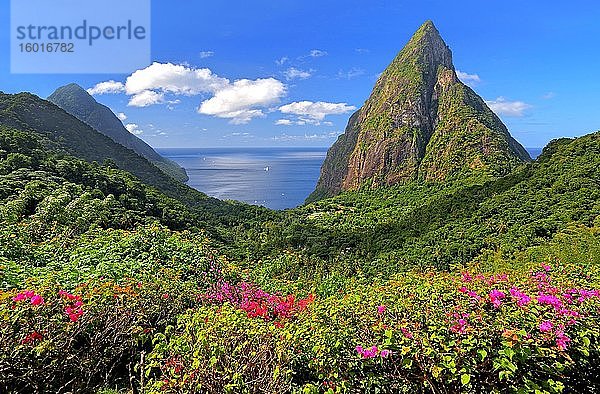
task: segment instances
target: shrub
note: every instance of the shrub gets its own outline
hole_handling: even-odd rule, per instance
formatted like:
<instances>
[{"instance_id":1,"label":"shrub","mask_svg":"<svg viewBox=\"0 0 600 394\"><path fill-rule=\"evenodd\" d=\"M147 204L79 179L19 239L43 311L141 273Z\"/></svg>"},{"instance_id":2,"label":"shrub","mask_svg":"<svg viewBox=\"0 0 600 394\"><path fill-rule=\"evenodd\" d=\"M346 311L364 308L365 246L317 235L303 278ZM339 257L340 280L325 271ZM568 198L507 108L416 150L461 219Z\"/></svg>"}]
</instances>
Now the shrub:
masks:
<instances>
[{"instance_id":1,"label":"shrub","mask_svg":"<svg viewBox=\"0 0 600 394\"><path fill-rule=\"evenodd\" d=\"M147 373L161 371L150 383L155 392L388 392L527 392L558 393L565 389L594 391L598 388L594 376L600 369L599 273L597 268L555 263L493 274L466 271L461 274L422 272L408 273L388 281L349 289L338 295L315 299L302 311L283 318L270 313L257 314L244 308L245 303L236 296L208 299L212 304L188 311L180 317L177 326L155 336L156 347L149 356L153 361Z\"/></svg>"}]
</instances>

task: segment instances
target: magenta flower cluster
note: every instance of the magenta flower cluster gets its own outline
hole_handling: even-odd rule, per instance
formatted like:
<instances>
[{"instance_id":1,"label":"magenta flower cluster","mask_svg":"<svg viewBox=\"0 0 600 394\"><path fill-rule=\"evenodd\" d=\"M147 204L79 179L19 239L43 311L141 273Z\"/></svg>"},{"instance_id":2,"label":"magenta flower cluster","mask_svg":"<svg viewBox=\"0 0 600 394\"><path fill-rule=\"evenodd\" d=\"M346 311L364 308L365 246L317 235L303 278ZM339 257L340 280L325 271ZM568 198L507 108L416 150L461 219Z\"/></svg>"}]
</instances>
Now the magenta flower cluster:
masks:
<instances>
[{"instance_id":1,"label":"magenta flower cluster","mask_svg":"<svg viewBox=\"0 0 600 394\"><path fill-rule=\"evenodd\" d=\"M21 292L16 295L11 299L15 302L19 302L29 300L32 305L37 306L43 305L45 301L44 301L43 297L35 293L34 291L27 290L22 292Z\"/></svg>"},{"instance_id":2,"label":"magenta flower cluster","mask_svg":"<svg viewBox=\"0 0 600 394\"><path fill-rule=\"evenodd\" d=\"M527 294L515 286L511 287L507 293L497 288L492 289L487 296L488 302L495 308L500 308L504 302L511 300L520 308L527 308L533 301L541 306L550 307L555 315L555 321L549 320L541 321L538 326L539 331L549 339L553 339L560 350L565 350L571 341L565 332L566 327L575 324L577 319L581 317L579 312L571 308L573 304L581 303L591 298L598 298L600 294L598 290L581 289L574 288L563 291L551 285L552 280L551 275L552 267L545 263L541 265L542 271L531 272L532 283L537 290L537 295L533 296ZM479 281L489 285L498 285L508 280L507 275L494 275L487 277L481 274L473 275L467 272L463 272L460 279L463 284L459 287L458 291L470 297L475 303L486 302L477 292L470 290L467 286ZM464 334L468 327L467 317L456 315L450 326L450 331L460 334Z\"/></svg>"},{"instance_id":3,"label":"magenta flower cluster","mask_svg":"<svg viewBox=\"0 0 600 394\"><path fill-rule=\"evenodd\" d=\"M389 357L392 353L391 351L383 349L379 349L378 347L374 345L369 348L364 348L358 344L355 349L358 354L364 359L376 358L377 357L385 358Z\"/></svg>"},{"instance_id":4,"label":"magenta flower cluster","mask_svg":"<svg viewBox=\"0 0 600 394\"><path fill-rule=\"evenodd\" d=\"M309 304L313 302L315 297L312 294L307 297L302 299L298 299L293 295L282 296L277 294L271 294L252 284L244 282L234 285L227 282L219 282L211 289L204 294L200 295L200 299L211 303L222 304L227 302L246 312L248 317L258 317L268 320L289 318L298 313L306 309Z\"/></svg>"}]
</instances>

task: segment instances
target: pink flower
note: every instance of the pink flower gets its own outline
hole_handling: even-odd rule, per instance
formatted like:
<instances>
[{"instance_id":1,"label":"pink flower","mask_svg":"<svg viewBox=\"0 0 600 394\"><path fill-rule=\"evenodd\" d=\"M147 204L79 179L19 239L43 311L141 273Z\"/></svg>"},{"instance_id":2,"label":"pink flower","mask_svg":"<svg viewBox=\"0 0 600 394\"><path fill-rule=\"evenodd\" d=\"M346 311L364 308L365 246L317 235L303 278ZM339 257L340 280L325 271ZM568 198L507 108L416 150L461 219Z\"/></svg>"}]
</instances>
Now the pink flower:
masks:
<instances>
[{"instance_id":1,"label":"pink flower","mask_svg":"<svg viewBox=\"0 0 600 394\"><path fill-rule=\"evenodd\" d=\"M478 301L482 300L481 299L481 298L476 292L472 291L468 291L467 294L468 296L473 298Z\"/></svg>"},{"instance_id":2,"label":"pink flower","mask_svg":"<svg viewBox=\"0 0 600 394\"><path fill-rule=\"evenodd\" d=\"M364 358L372 358L376 357L379 351L377 347L378 346L372 346L371 348L365 349L361 346L359 345L360 346L356 346L355 350Z\"/></svg>"},{"instance_id":3,"label":"pink flower","mask_svg":"<svg viewBox=\"0 0 600 394\"><path fill-rule=\"evenodd\" d=\"M39 295L33 295L31 298L31 304L35 306L38 306L43 304L44 303L44 299Z\"/></svg>"},{"instance_id":4,"label":"pink flower","mask_svg":"<svg viewBox=\"0 0 600 394\"><path fill-rule=\"evenodd\" d=\"M547 272L548 272L552 269L551 268L548 264L542 263L541 267Z\"/></svg>"},{"instance_id":5,"label":"pink flower","mask_svg":"<svg viewBox=\"0 0 600 394\"><path fill-rule=\"evenodd\" d=\"M542 332L549 332L552 330L553 326L553 324L549 321L543 321L539 326L539 330Z\"/></svg>"},{"instance_id":6,"label":"pink flower","mask_svg":"<svg viewBox=\"0 0 600 394\"><path fill-rule=\"evenodd\" d=\"M559 350L564 350L568 347L568 343L572 340L567 336L565 335L563 330L558 330L556 333L556 344Z\"/></svg>"},{"instance_id":7,"label":"pink flower","mask_svg":"<svg viewBox=\"0 0 600 394\"><path fill-rule=\"evenodd\" d=\"M406 328L402 327L400 329L404 336L409 339L413 339L413 337L412 333L408 330Z\"/></svg>"},{"instance_id":8,"label":"pink flower","mask_svg":"<svg viewBox=\"0 0 600 394\"><path fill-rule=\"evenodd\" d=\"M516 301L518 306L524 306L528 304L531 300L531 298L517 289L513 287L509 291L511 295Z\"/></svg>"},{"instance_id":9,"label":"pink flower","mask_svg":"<svg viewBox=\"0 0 600 394\"><path fill-rule=\"evenodd\" d=\"M163 300L164 299L168 299L169 297L169 295L170 294L166 293L162 295Z\"/></svg>"},{"instance_id":10,"label":"pink flower","mask_svg":"<svg viewBox=\"0 0 600 394\"><path fill-rule=\"evenodd\" d=\"M562 305L562 301L555 296L541 293L540 294L537 298L538 303L542 305L550 305L554 307L556 310L561 309Z\"/></svg>"},{"instance_id":11,"label":"pink flower","mask_svg":"<svg viewBox=\"0 0 600 394\"><path fill-rule=\"evenodd\" d=\"M14 297L11 299L15 302L19 302L22 301L27 300L27 296L23 293L19 293Z\"/></svg>"},{"instance_id":12,"label":"pink flower","mask_svg":"<svg viewBox=\"0 0 600 394\"><path fill-rule=\"evenodd\" d=\"M80 296L76 296L70 293L63 290L60 290L58 294L59 294L59 296L66 299L70 301L74 301L76 300L81 301L81 297Z\"/></svg>"},{"instance_id":13,"label":"pink flower","mask_svg":"<svg viewBox=\"0 0 600 394\"><path fill-rule=\"evenodd\" d=\"M382 350L380 353L381 358L387 358L390 354L391 356L391 351L387 350Z\"/></svg>"},{"instance_id":14,"label":"pink flower","mask_svg":"<svg viewBox=\"0 0 600 394\"><path fill-rule=\"evenodd\" d=\"M386 310L386 306L384 305L379 305L381 306L377 306L377 310L378 314L383 314Z\"/></svg>"},{"instance_id":15,"label":"pink flower","mask_svg":"<svg viewBox=\"0 0 600 394\"><path fill-rule=\"evenodd\" d=\"M463 334L466 332L466 328L468 324L467 320L463 319L465 318L459 318L456 323L450 327L450 330L455 333Z\"/></svg>"},{"instance_id":16,"label":"pink flower","mask_svg":"<svg viewBox=\"0 0 600 394\"><path fill-rule=\"evenodd\" d=\"M502 302L501 300L505 298L505 294L502 292L498 290L495 289L490 292L489 296L491 301L495 308L501 307L500 306Z\"/></svg>"},{"instance_id":17,"label":"pink flower","mask_svg":"<svg viewBox=\"0 0 600 394\"><path fill-rule=\"evenodd\" d=\"M378 350L377 346L373 345L370 349L365 350L364 354L362 355L366 358L373 358L377 356Z\"/></svg>"}]
</instances>

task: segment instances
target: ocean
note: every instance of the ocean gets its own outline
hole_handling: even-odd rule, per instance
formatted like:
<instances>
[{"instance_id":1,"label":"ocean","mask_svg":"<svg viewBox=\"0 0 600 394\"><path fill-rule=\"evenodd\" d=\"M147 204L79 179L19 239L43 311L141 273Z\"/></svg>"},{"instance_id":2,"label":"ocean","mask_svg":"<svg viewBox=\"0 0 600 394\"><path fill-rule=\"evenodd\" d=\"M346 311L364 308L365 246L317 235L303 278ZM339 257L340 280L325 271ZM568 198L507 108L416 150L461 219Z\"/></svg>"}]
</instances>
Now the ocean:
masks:
<instances>
[{"instance_id":1,"label":"ocean","mask_svg":"<svg viewBox=\"0 0 600 394\"><path fill-rule=\"evenodd\" d=\"M197 149L187 148L156 149L158 153L176 162L187 170L189 178L188 185L213 197L224 200L230 199L278 210L295 207L302 204L315 187L320 173L320 167L326 156L327 148L281 148L201 148Z\"/></svg>"},{"instance_id":2,"label":"ocean","mask_svg":"<svg viewBox=\"0 0 600 394\"><path fill-rule=\"evenodd\" d=\"M213 197L224 200L235 200L251 204L259 205L278 210L295 207L302 204L315 187L320 173L320 168L326 156L327 148L300 148L279 147L275 148L168 148L156 149L160 154L176 162L187 170L189 178L188 185ZM541 153L541 148L526 148L534 159Z\"/></svg>"}]
</instances>

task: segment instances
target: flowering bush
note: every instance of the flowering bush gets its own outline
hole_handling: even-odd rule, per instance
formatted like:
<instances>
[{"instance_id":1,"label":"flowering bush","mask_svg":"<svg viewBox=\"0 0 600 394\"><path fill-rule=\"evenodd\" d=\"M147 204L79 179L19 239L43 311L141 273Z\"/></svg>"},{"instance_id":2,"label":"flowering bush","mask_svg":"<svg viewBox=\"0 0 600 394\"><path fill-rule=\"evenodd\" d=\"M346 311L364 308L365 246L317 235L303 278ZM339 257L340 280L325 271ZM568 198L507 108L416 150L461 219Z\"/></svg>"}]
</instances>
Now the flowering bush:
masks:
<instances>
[{"instance_id":1,"label":"flowering bush","mask_svg":"<svg viewBox=\"0 0 600 394\"><path fill-rule=\"evenodd\" d=\"M164 280L143 283L132 279L117 283L105 280L82 283L71 292L63 289L55 282L32 290L0 292L0 392L92 392L109 381L134 388L138 382L134 368L140 361L141 352L147 350L150 343L149 339L155 332L162 331L167 324L175 321L175 316L194 303L193 290L186 288L179 278L166 276ZM166 290L172 295L166 301L162 296ZM135 375L135 382L128 381Z\"/></svg>"},{"instance_id":2,"label":"flowering bush","mask_svg":"<svg viewBox=\"0 0 600 394\"><path fill-rule=\"evenodd\" d=\"M597 387L596 377L600 370L600 268L553 263L489 274L472 269L460 273L408 272L388 280L367 284L360 280L349 281L350 286L330 296L298 295L266 291L252 283L227 281L219 271L212 276L220 279L201 288L196 281L188 281L166 270L147 279L89 280L68 291L54 281L0 293L0 392L90 392L108 383L131 389L157 393L350 392L526 392L557 393L567 390L593 392Z\"/></svg>"},{"instance_id":3,"label":"flowering bush","mask_svg":"<svg viewBox=\"0 0 600 394\"><path fill-rule=\"evenodd\" d=\"M216 393L231 392L254 392L258 388L264 392L284 392L290 389L290 371L289 361L291 357L287 348L292 345L278 331L301 316L315 299L314 295L299 299L292 295L283 296L266 292L255 285L243 282L234 285L227 282L221 281L199 296L204 305L196 311L189 311L179 319L177 326L167 329L166 335L158 334L155 339L157 344L149 358L154 360L148 372L159 367L162 379L154 383L153 387L163 392L212 392Z\"/></svg>"},{"instance_id":4,"label":"flowering bush","mask_svg":"<svg viewBox=\"0 0 600 394\"><path fill-rule=\"evenodd\" d=\"M553 264L491 275L469 271L458 274L424 272L409 273L389 281L351 289L335 296L312 299L300 312L285 316L279 325L276 309L269 304L270 295L248 284L233 285L224 284L203 296L206 306L189 311L180 318L177 326L157 336L150 371L161 370L151 385L156 392L287 392L291 391L314 392L488 392L493 389L502 392L562 392L564 388L579 390L595 387L595 375L600 368L598 361L600 354L599 271L595 268ZM259 314L248 306L252 299L266 300Z\"/></svg>"}]
</instances>

